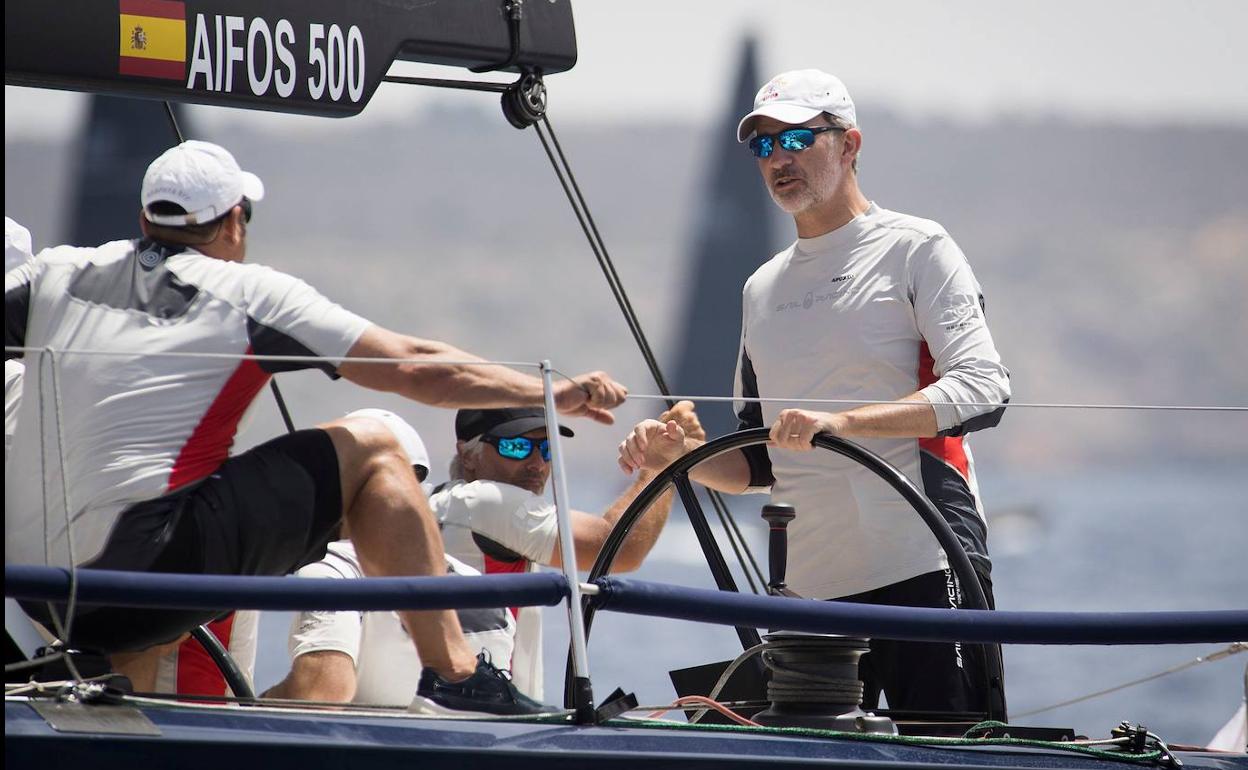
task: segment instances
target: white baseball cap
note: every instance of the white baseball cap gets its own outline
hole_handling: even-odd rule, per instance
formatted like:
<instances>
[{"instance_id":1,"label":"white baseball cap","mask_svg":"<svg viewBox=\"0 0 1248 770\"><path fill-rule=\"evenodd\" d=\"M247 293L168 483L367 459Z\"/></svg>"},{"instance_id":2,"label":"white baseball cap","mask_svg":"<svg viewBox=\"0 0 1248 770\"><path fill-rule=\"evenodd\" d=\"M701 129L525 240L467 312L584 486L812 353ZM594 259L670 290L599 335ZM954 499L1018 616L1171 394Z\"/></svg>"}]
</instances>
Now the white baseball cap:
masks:
<instances>
[{"instance_id":1,"label":"white baseball cap","mask_svg":"<svg viewBox=\"0 0 1248 770\"><path fill-rule=\"evenodd\" d=\"M379 420L392 432L405 452L409 459L410 464L417 468L418 476L422 482L431 467L428 452L424 443L417 431L407 422L392 412L376 408L366 408L350 412L346 417L368 417Z\"/></svg>"},{"instance_id":2,"label":"white baseball cap","mask_svg":"<svg viewBox=\"0 0 1248 770\"><path fill-rule=\"evenodd\" d=\"M142 184L141 199L146 219L154 224L169 226L184 226L209 222L226 214L245 197L253 201L260 201L264 195L264 185L256 175L242 170L230 152L215 144L191 139L167 150L149 165ZM187 213L172 215L154 215L148 207L159 200L180 205Z\"/></svg>"},{"instance_id":3,"label":"white baseball cap","mask_svg":"<svg viewBox=\"0 0 1248 770\"><path fill-rule=\"evenodd\" d=\"M755 98L753 111L746 115L739 123L737 131L738 141L745 142L753 132L752 121L758 117L769 117L790 125L801 124L825 112L852 126L857 126L855 107L844 84L836 77L816 69L807 69L781 73L773 78L759 90Z\"/></svg>"}]
</instances>

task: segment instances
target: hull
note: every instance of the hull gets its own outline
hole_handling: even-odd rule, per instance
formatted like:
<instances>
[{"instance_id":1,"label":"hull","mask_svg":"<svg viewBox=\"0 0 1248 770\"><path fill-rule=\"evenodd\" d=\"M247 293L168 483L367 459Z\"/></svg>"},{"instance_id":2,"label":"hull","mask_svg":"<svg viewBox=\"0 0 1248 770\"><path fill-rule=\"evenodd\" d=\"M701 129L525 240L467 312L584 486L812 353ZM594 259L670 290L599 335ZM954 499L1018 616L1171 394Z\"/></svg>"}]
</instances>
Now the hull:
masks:
<instances>
[{"instance_id":1,"label":"hull","mask_svg":"<svg viewBox=\"0 0 1248 770\"><path fill-rule=\"evenodd\" d=\"M802 766L893 768L1122 768L1127 764L1055 750L1026 747L931 747L896 741L866 741L807 737L739 729L665 729L614 722L606 726L419 718L400 714L358 714L335 712L283 712L279 709L183 706L70 706L71 711L94 712L96 730L130 729L135 711L142 714L159 735L58 731L25 699L9 698L5 710L5 762L12 767L87 766L98 768L170 767L215 770L225 766L280 768L464 768L651 768ZM1186 768L1248 768L1246 756L1177 752Z\"/></svg>"}]
</instances>

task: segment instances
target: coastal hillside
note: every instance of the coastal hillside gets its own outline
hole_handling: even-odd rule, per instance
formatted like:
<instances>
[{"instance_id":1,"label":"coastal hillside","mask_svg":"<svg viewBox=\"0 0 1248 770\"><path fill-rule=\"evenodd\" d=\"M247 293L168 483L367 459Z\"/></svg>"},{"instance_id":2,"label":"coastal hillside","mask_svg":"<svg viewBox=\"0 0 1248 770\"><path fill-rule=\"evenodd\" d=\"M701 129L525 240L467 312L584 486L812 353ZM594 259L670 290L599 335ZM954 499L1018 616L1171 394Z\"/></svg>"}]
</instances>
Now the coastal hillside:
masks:
<instances>
[{"instance_id":1,"label":"coastal hillside","mask_svg":"<svg viewBox=\"0 0 1248 770\"><path fill-rule=\"evenodd\" d=\"M866 194L886 207L937 219L959 240L985 289L989 320L1012 375L1016 402L1098 402L1142 404L1245 404L1248 380L1242 342L1248 335L1248 129L1078 124L1057 119L962 125L939 119L912 124L866 105L860 108L866 138L860 176ZM412 123L356 129L349 119L290 136L224 130L213 136L263 177L269 190L251 229L251 259L290 271L380 323L424 336L447 339L488 357L529 361L550 357L564 371L607 368L642 394L655 391L534 134L512 129L485 107L441 112ZM671 363L682 307L699 287L691 253L706 194L708 160L731 126L642 124L590 129L559 125L555 125L627 289L657 352ZM1030 468L1150 461L1196 463L1248 456L1248 417L1229 415L1015 409L998 430L977 438L977 450L992 462ZM79 147L29 141L5 142L5 212L29 226L39 245L53 244L67 232L65 210ZM287 376L297 412L315 420L340 413L360 398L309 375ZM610 452L620 431L590 426L583 450ZM726 333L735 335L739 296L722 297ZM280 426L274 415L259 409L255 439ZM622 423L650 413L658 405L644 401L621 416ZM415 409L437 431L446 430L446 415ZM791 223L780 221L775 251L792 239ZM117 238L131 235L132 221L118 222Z\"/></svg>"}]
</instances>

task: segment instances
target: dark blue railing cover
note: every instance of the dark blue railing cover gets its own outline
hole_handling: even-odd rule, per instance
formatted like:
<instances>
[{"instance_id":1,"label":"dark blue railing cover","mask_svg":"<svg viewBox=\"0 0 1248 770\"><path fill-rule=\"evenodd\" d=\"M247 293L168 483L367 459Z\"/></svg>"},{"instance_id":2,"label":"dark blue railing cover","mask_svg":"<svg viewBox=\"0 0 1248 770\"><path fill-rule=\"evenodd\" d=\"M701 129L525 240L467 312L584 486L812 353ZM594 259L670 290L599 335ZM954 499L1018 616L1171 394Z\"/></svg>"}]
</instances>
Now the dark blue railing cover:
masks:
<instances>
[{"instance_id":1,"label":"dark blue railing cover","mask_svg":"<svg viewBox=\"0 0 1248 770\"><path fill-rule=\"evenodd\" d=\"M554 606L564 601L571 592L562 574L538 573L515 575L378 578L353 579L162 574L80 569L78 573L78 603L134 607L175 607L195 609L319 610L408 610L489 608L507 606ZM5 596L22 599L64 601L69 594L70 580L68 569L22 565L5 565Z\"/></svg>"},{"instance_id":2,"label":"dark blue railing cover","mask_svg":"<svg viewBox=\"0 0 1248 770\"><path fill-rule=\"evenodd\" d=\"M602 590L595 600L599 610L682 619L719 624L909 640L1081 645L1086 644L1169 644L1230 642L1248 639L1248 610L1173 612L1024 612L890 607L749 595L675 586L630 579L607 577L596 581Z\"/></svg>"},{"instance_id":3,"label":"dark blue railing cover","mask_svg":"<svg viewBox=\"0 0 1248 770\"><path fill-rule=\"evenodd\" d=\"M1106 613L984 611L891 607L756 596L609 577L595 581L602 591L593 602L601 610L729 625L912 640L1052 644L1152 644L1223 643L1248 639L1248 610ZM356 610L482 608L505 606L553 606L565 601L570 592L563 575L549 572L511 575L344 579L158 574L78 569L78 601L82 604L141 607L228 608L275 610ZM5 565L5 595L11 598L64 601L71 581L67 569L21 565Z\"/></svg>"}]
</instances>

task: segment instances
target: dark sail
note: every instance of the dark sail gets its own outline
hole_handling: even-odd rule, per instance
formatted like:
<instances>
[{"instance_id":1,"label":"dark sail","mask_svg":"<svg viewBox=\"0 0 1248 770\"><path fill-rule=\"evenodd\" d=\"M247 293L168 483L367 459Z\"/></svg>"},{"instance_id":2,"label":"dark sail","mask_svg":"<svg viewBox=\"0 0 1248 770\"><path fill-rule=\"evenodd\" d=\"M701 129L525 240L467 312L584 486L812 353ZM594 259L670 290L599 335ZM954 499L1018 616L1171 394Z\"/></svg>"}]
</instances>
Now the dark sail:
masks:
<instances>
[{"instance_id":1,"label":"dark sail","mask_svg":"<svg viewBox=\"0 0 1248 770\"><path fill-rule=\"evenodd\" d=\"M684 332L673 347L679 354L672 369L674 391L680 394L730 395L739 342L741 289L751 273L777 250L773 236L774 208L747 149L736 141L735 130L738 120L750 110L760 83L754 39L745 39L734 85L723 114L715 121L700 199L701 205L691 248L694 258L685 317L679 328ZM736 429L736 421L729 404L718 402L699 404L699 416L711 437Z\"/></svg>"},{"instance_id":2,"label":"dark sail","mask_svg":"<svg viewBox=\"0 0 1248 770\"><path fill-rule=\"evenodd\" d=\"M93 246L113 240L136 237L139 233L140 188L146 167L161 152L178 143L163 103L159 101L92 95L88 118L78 146L79 156L75 180L71 186L70 217L66 243L81 246ZM183 114L182 104L173 104L182 133L188 138L195 138Z\"/></svg>"}]
</instances>

